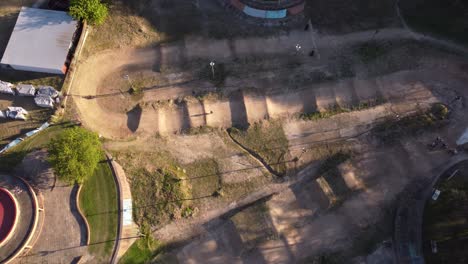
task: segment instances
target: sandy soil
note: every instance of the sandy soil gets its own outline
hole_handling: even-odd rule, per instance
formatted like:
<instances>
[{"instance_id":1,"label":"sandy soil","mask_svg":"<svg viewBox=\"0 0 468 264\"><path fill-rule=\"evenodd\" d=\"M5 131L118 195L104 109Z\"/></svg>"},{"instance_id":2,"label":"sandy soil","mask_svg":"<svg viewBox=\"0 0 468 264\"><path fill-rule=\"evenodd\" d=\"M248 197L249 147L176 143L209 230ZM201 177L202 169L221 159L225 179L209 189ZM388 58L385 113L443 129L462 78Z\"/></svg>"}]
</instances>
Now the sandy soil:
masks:
<instances>
[{"instance_id":1,"label":"sandy soil","mask_svg":"<svg viewBox=\"0 0 468 264\"><path fill-rule=\"evenodd\" d=\"M189 74L176 75L170 78L171 73L158 73L155 64L160 68L173 67L184 63L188 60L200 60L217 59L223 62L235 56L228 51L234 50L236 57L285 55L294 53L294 47L284 49L291 40L301 43L304 47L312 45L310 34L294 30L287 35L268 38L250 38L233 40L232 46L226 45L224 40L186 39L183 45L179 43L165 45L152 49L128 49L116 51L107 51L90 58L81 64L78 70L76 80L71 91L84 124L106 137L113 138L129 137L132 133L155 129L154 133L170 134L191 126L206 125L216 127L228 127L235 123L251 122L265 116L276 117L281 115L316 109L323 110L337 102L346 105L353 103L353 92L341 84L331 89L327 86L304 87L314 91L312 93L269 96L263 101L245 94L241 96L237 95L229 99L229 105L224 102L210 102L204 105L206 120L192 120L187 114L187 104L161 110L155 107L147 108L135 121L129 120L125 113L131 110L139 101L132 101L125 89L125 81L121 77L127 73L140 72L144 78L157 79L158 83L164 80L164 84L145 91L141 102L162 101L188 95L198 89L209 91L214 89L213 85L197 79ZM336 46L361 41L372 36L371 31L338 36L325 36L320 38L317 45L325 50L330 42ZM407 31L396 29L385 29L376 37L380 39L407 38L411 36ZM322 61L308 61L308 67L320 66ZM137 129L129 128L127 123L137 123ZM298 60L304 60L308 55L301 54ZM130 73L130 83L135 82ZM137 130L141 125L142 131Z\"/></svg>"}]
</instances>

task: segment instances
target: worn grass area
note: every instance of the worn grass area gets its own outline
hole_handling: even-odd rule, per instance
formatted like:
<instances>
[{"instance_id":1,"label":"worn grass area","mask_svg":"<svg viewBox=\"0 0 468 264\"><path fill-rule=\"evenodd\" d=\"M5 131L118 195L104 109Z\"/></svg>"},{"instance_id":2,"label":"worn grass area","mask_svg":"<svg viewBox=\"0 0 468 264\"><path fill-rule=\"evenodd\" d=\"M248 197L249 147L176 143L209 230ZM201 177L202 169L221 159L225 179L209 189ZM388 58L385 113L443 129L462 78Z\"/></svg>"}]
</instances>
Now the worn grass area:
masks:
<instances>
[{"instance_id":1,"label":"worn grass area","mask_svg":"<svg viewBox=\"0 0 468 264\"><path fill-rule=\"evenodd\" d=\"M70 123L63 123L61 124L52 126L45 130L25 140L4 154L0 155L0 171L12 171L16 165L18 165L26 155L28 153L36 149L39 149L44 147L49 143L51 139L56 137L60 132L69 127L74 125Z\"/></svg>"},{"instance_id":2,"label":"worn grass area","mask_svg":"<svg viewBox=\"0 0 468 264\"><path fill-rule=\"evenodd\" d=\"M133 199L133 210L135 222L141 227L154 227L162 225L173 219L181 218L183 210L190 205L190 187L185 180L186 175L175 159L169 153L161 151L162 152L135 152L115 153L114 156L125 169L129 178Z\"/></svg>"},{"instance_id":3,"label":"worn grass area","mask_svg":"<svg viewBox=\"0 0 468 264\"><path fill-rule=\"evenodd\" d=\"M198 160L185 166L186 170L187 178L191 186L192 197L193 199L205 197L210 196L220 189L222 185L220 172L219 165L215 159L211 158L205 158L207 159Z\"/></svg>"},{"instance_id":4,"label":"worn grass area","mask_svg":"<svg viewBox=\"0 0 468 264\"><path fill-rule=\"evenodd\" d=\"M444 104L437 103L432 106L430 110L395 120L388 120L376 126L371 132L380 140L385 143L391 143L404 136L415 135L429 129L439 128L445 124L449 116L448 108Z\"/></svg>"},{"instance_id":5,"label":"worn grass area","mask_svg":"<svg viewBox=\"0 0 468 264\"><path fill-rule=\"evenodd\" d=\"M110 168L108 162L100 162L93 175L84 182L79 199L80 205L90 226L90 245L88 249L98 262L109 262L111 256L117 233L118 205L117 192L115 182Z\"/></svg>"},{"instance_id":6,"label":"worn grass area","mask_svg":"<svg viewBox=\"0 0 468 264\"><path fill-rule=\"evenodd\" d=\"M255 246L264 241L274 239L276 236L273 226L269 217L269 210L265 202L260 202L262 203L255 204L245 209L234 215L231 219L235 226L237 231L239 234L244 246L248 249L253 249Z\"/></svg>"},{"instance_id":7,"label":"worn grass area","mask_svg":"<svg viewBox=\"0 0 468 264\"><path fill-rule=\"evenodd\" d=\"M466 162L460 169L459 173L454 177L448 181L444 181L436 187L441 193L437 201L430 200L426 206L423 225L425 245L424 250L427 263L467 263L468 257L466 254L468 247L468 166ZM431 251L429 240L437 241L438 253L434 255Z\"/></svg>"},{"instance_id":8,"label":"worn grass area","mask_svg":"<svg viewBox=\"0 0 468 264\"><path fill-rule=\"evenodd\" d=\"M154 257L163 252L163 246L160 242L153 239L149 236L138 239L133 245L132 245L122 257L119 262L121 264L149 263Z\"/></svg>"},{"instance_id":9,"label":"worn grass area","mask_svg":"<svg viewBox=\"0 0 468 264\"><path fill-rule=\"evenodd\" d=\"M400 1L400 5L401 11L408 24L418 30L430 33L463 43L463 44L468 45L468 23L468 2L455 0L412 0L410 1Z\"/></svg>"},{"instance_id":10,"label":"worn grass area","mask_svg":"<svg viewBox=\"0 0 468 264\"><path fill-rule=\"evenodd\" d=\"M255 123L246 130L242 130L235 128L229 130L230 135L245 147L258 155L278 174L283 175L287 172L287 164L289 156L288 142L280 121L270 121L266 122Z\"/></svg>"},{"instance_id":11,"label":"worn grass area","mask_svg":"<svg viewBox=\"0 0 468 264\"><path fill-rule=\"evenodd\" d=\"M368 109L384 103L385 101L382 99L378 98L374 101L362 102L355 106L347 108L341 107L338 105L333 106L335 107L331 107L325 111L320 111L309 113L301 113L297 115L298 118L303 120L314 121L316 120L329 118L336 115L344 113L347 113L355 111L360 111Z\"/></svg>"},{"instance_id":12,"label":"worn grass area","mask_svg":"<svg viewBox=\"0 0 468 264\"><path fill-rule=\"evenodd\" d=\"M127 6L118 1L114 1L109 7L109 15L103 24L92 28L83 51L83 57L85 58L90 55L94 54L107 49L131 47L143 47L159 41L164 40L164 35L157 32L152 24L143 17L135 15Z\"/></svg>"}]
</instances>

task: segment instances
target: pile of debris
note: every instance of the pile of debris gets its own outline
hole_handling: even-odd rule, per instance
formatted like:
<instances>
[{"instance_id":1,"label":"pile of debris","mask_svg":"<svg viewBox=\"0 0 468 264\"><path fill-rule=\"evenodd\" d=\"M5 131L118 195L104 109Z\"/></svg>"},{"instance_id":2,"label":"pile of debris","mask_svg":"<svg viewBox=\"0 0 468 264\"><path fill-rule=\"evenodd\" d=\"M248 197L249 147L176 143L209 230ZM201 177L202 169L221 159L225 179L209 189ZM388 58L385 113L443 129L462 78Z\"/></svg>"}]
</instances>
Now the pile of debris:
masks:
<instances>
[{"instance_id":1,"label":"pile of debris","mask_svg":"<svg viewBox=\"0 0 468 264\"><path fill-rule=\"evenodd\" d=\"M36 89L33 85L27 84L18 84L15 88L12 83L0 81L0 93L15 95L29 97L35 97L34 100L37 106L47 108L54 108L54 103L60 104L60 98L59 100L60 93L54 88L50 86L40 86ZM16 87L16 92L14 91Z\"/></svg>"},{"instance_id":2,"label":"pile of debris","mask_svg":"<svg viewBox=\"0 0 468 264\"><path fill-rule=\"evenodd\" d=\"M15 93L13 87L14 87L13 84L12 84L8 82L0 81L0 93L9 94L14 95Z\"/></svg>"},{"instance_id":3,"label":"pile of debris","mask_svg":"<svg viewBox=\"0 0 468 264\"><path fill-rule=\"evenodd\" d=\"M28 113L24 108L20 107L8 107L8 109L4 111L1 111L0 109L0 118L7 118L19 120L26 120L27 118Z\"/></svg>"}]
</instances>

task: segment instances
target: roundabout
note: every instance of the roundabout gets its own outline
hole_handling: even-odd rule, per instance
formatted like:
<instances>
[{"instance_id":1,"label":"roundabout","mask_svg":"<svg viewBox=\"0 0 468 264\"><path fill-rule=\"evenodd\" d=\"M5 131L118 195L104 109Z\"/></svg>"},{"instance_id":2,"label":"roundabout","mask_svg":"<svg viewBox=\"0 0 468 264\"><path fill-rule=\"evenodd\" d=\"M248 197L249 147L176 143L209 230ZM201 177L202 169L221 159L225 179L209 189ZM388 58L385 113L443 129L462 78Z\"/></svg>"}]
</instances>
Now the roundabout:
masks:
<instances>
[{"instance_id":1,"label":"roundabout","mask_svg":"<svg viewBox=\"0 0 468 264\"><path fill-rule=\"evenodd\" d=\"M26 249L30 247L30 243L35 233L39 217L39 207L36 195L30 186L22 179L17 177L5 175L0 175L0 263L9 263L21 254Z\"/></svg>"}]
</instances>

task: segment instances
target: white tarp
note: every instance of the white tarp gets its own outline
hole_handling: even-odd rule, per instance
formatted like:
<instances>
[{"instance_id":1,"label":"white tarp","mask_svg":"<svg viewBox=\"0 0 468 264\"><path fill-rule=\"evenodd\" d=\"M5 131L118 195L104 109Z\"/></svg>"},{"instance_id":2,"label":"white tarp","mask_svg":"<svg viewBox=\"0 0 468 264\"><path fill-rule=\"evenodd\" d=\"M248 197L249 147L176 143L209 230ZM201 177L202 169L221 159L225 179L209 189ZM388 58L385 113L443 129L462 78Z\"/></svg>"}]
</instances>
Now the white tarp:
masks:
<instances>
[{"instance_id":1,"label":"white tarp","mask_svg":"<svg viewBox=\"0 0 468 264\"><path fill-rule=\"evenodd\" d=\"M18 138L11 142L2 149L0 150L0 154L17 145L22 141L24 140L22 138Z\"/></svg>"},{"instance_id":2,"label":"white tarp","mask_svg":"<svg viewBox=\"0 0 468 264\"><path fill-rule=\"evenodd\" d=\"M50 86L39 86L37 92L37 96L48 96L52 98L55 98L59 96L59 92L52 87Z\"/></svg>"},{"instance_id":3,"label":"white tarp","mask_svg":"<svg viewBox=\"0 0 468 264\"><path fill-rule=\"evenodd\" d=\"M13 84L12 84L8 82L0 81L0 93L10 94L14 95L15 93L13 89Z\"/></svg>"},{"instance_id":4,"label":"white tarp","mask_svg":"<svg viewBox=\"0 0 468 264\"><path fill-rule=\"evenodd\" d=\"M468 143L468 128L467 128L457 141L457 143L456 141L457 145L463 145L467 143Z\"/></svg>"},{"instance_id":5,"label":"white tarp","mask_svg":"<svg viewBox=\"0 0 468 264\"><path fill-rule=\"evenodd\" d=\"M54 100L49 96L36 96L34 99L35 102L37 106L47 108L54 108Z\"/></svg>"},{"instance_id":6,"label":"white tarp","mask_svg":"<svg viewBox=\"0 0 468 264\"><path fill-rule=\"evenodd\" d=\"M35 96L36 90L34 86L32 85L24 84L20 84L16 87L18 91L18 94L21 96Z\"/></svg>"},{"instance_id":7,"label":"white tarp","mask_svg":"<svg viewBox=\"0 0 468 264\"><path fill-rule=\"evenodd\" d=\"M20 107L8 107L8 108L5 113L8 118L22 120L26 120L26 116L28 113L24 108Z\"/></svg>"},{"instance_id":8,"label":"white tarp","mask_svg":"<svg viewBox=\"0 0 468 264\"><path fill-rule=\"evenodd\" d=\"M4 111L0 110L0 118L6 118L6 113L5 115Z\"/></svg>"}]
</instances>

